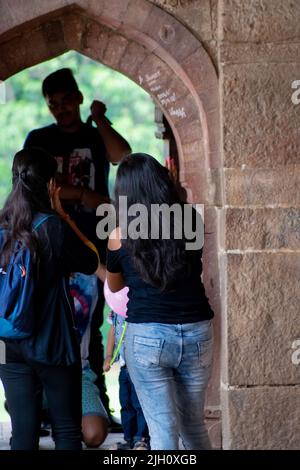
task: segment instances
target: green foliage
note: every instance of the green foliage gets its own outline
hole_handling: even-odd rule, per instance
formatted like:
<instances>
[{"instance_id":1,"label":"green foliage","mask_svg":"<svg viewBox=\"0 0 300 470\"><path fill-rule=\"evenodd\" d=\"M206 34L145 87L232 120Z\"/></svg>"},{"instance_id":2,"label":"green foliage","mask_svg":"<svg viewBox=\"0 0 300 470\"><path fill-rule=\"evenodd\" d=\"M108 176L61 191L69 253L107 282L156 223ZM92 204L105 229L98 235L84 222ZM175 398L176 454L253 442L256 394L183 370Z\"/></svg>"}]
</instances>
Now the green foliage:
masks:
<instances>
[{"instance_id":1,"label":"green foliage","mask_svg":"<svg viewBox=\"0 0 300 470\"><path fill-rule=\"evenodd\" d=\"M82 117L85 121L89 114L89 108L94 98L101 100L107 105L107 116L112 122L115 129L128 140L134 152L148 152L162 161L163 146L162 141L155 138L154 105L148 94L128 78L117 72L74 51L71 51L63 55L25 70L12 77L6 81L7 103L0 106L0 126L1 130L0 153L0 207L11 187L10 169L13 156L22 147L27 134L30 130L49 124L53 122L41 93L41 82L50 73L62 67L70 67L74 73L84 97L84 102L82 106ZM110 178L110 188L113 183L116 167L112 167Z\"/></svg>"}]
</instances>

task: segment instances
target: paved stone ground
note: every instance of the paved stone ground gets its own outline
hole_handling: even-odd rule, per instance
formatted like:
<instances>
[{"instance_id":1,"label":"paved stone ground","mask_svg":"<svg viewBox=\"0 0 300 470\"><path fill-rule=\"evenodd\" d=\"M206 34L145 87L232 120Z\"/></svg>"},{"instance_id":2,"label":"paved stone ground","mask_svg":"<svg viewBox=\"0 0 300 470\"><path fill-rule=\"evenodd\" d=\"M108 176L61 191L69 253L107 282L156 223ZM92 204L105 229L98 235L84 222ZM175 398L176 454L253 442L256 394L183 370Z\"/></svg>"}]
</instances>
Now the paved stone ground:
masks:
<instances>
[{"instance_id":1,"label":"paved stone ground","mask_svg":"<svg viewBox=\"0 0 300 470\"><path fill-rule=\"evenodd\" d=\"M9 422L2 422L0 425L0 450L10 450L9 444L9 440L11 433L11 426ZM108 450L112 444L118 441L123 441L123 435L118 433L110 433L104 442L99 449ZM40 450L54 450L54 444L51 437L44 437L40 439ZM90 448L85 450L91 450Z\"/></svg>"}]
</instances>

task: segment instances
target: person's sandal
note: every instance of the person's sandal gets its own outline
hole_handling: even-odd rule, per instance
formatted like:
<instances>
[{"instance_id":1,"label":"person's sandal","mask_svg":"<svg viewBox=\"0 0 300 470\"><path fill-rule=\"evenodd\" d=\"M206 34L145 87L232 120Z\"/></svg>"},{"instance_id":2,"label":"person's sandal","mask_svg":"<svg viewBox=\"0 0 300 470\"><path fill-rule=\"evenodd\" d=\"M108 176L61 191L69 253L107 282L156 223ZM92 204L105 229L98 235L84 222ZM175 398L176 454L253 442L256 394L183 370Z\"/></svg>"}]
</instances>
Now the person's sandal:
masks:
<instances>
[{"instance_id":1,"label":"person's sandal","mask_svg":"<svg viewBox=\"0 0 300 470\"><path fill-rule=\"evenodd\" d=\"M111 445L109 450L131 450L131 448L129 442L125 442L127 441L123 442L117 442Z\"/></svg>"},{"instance_id":2,"label":"person's sandal","mask_svg":"<svg viewBox=\"0 0 300 470\"><path fill-rule=\"evenodd\" d=\"M134 445L133 450L150 450L150 444L145 441L137 441Z\"/></svg>"}]
</instances>

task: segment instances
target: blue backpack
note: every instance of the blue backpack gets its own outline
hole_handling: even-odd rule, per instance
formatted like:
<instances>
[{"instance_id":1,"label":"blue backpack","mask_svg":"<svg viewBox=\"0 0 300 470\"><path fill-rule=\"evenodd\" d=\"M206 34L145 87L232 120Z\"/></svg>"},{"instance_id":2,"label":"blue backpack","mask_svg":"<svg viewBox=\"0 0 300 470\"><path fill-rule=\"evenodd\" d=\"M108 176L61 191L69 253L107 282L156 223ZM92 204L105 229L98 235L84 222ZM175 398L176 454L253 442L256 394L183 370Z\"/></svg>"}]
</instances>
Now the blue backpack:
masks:
<instances>
[{"instance_id":1,"label":"blue backpack","mask_svg":"<svg viewBox=\"0 0 300 470\"><path fill-rule=\"evenodd\" d=\"M37 263L34 263L30 251L25 245L20 242L16 242L15 250L12 254L11 259L7 267L4 269L0 265L0 338L21 339L31 336L34 330L35 320L35 303L34 296L38 274ZM38 219L33 225L33 230L37 230L51 215L44 216ZM0 247L4 245L5 230L0 229Z\"/></svg>"}]
</instances>

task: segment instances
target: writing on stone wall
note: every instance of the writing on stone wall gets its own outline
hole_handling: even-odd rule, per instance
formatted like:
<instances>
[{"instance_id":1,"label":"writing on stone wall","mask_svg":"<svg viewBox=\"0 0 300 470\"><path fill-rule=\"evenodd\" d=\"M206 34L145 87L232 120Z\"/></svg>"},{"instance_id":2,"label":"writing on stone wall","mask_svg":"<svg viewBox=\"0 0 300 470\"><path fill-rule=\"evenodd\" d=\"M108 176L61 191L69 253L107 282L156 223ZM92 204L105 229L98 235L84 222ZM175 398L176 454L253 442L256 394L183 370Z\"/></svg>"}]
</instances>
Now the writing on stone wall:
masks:
<instances>
[{"instance_id":1,"label":"writing on stone wall","mask_svg":"<svg viewBox=\"0 0 300 470\"><path fill-rule=\"evenodd\" d=\"M170 108L170 115L172 116L176 116L182 118L186 118L186 115L184 107L178 108L172 108L174 107Z\"/></svg>"},{"instance_id":2,"label":"writing on stone wall","mask_svg":"<svg viewBox=\"0 0 300 470\"><path fill-rule=\"evenodd\" d=\"M293 103L293 104L298 105L300 102L300 80L294 80L291 85L292 89L296 89L295 90L292 95L291 99Z\"/></svg>"},{"instance_id":3,"label":"writing on stone wall","mask_svg":"<svg viewBox=\"0 0 300 470\"><path fill-rule=\"evenodd\" d=\"M200 0L155 0L152 2L160 5L163 6L176 8L177 7L185 7L187 6L195 3Z\"/></svg>"},{"instance_id":4,"label":"writing on stone wall","mask_svg":"<svg viewBox=\"0 0 300 470\"><path fill-rule=\"evenodd\" d=\"M160 92L157 96L162 105L165 106L169 104L170 103L174 103L176 100L176 96L175 92L172 92L170 88L165 91L161 93Z\"/></svg>"},{"instance_id":5,"label":"writing on stone wall","mask_svg":"<svg viewBox=\"0 0 300 470\"><path fill-rule=\"evenodd\" d=\"M150 87L155 84L155 83L160 76L160 72L158 69L158 71L152 74L146 74L145 77L139 76L139 82L141 86L144 82Z\"/></svg>"},{"instance_id":6,"label":"writing on stone wall","mask_svg":"<svg viewBox=\"0 0 300 470\"><path fill-rule=\"evenodd\" d=\"M292 363L295 365L299 365L300 363L300 339L296 339L298 340L293 341L292 345L292 349L296 350L292 353Z\"/></svg>"},{"instance_id":7,"label":"writing on stone wall","mask_svg":"<svg viewBox=\"0 0 300 470\"><path fill-rule=\"evenodd\" d=\"M164 90L161 80L161 74L160 70L153 73L147 73L143 76L139 74L139 84L149 89L152 94L156 96L162 107L168 111L171 116L177 117L181 119L186 119L187 115L184 107L177 107L175 106L177 98L176 92L170 87Z\"/></svg>"}]
</instances>

